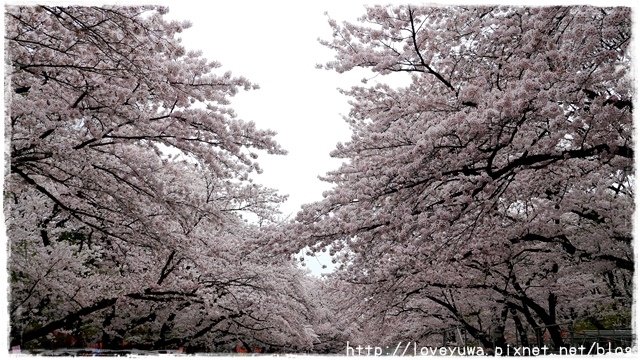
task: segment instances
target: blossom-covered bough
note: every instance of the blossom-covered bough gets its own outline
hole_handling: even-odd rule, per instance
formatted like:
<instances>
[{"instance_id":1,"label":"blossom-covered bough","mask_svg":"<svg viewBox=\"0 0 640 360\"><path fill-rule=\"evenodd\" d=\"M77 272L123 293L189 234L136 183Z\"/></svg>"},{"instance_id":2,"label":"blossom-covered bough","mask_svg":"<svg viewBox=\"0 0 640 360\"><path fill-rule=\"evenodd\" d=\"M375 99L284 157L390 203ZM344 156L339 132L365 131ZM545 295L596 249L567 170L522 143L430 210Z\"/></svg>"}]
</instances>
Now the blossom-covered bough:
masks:
<instances>
[{"instance_id":1,"label":"blossom-covered bough","mask_svg":"<svg viewBox=\"0 0 640 360\"><path fill-rule=\"evenodd\" d=\"M314 252L330 246L343 265L338 274L353 285L353 295L363 300L359 321L369 327L368 339L376 337L383 343L421 339L436 330L460 325L484 347L506 346L506 333L520 333L525 344L535 328L547 331L555 347L564 345L559 323L590 319L596 324L604 317L623 319L619 325L629 327L631 308L631 280L634 267L631 230L633 203L632 83L628 48L632 33L629 8L563 7L373 7L355 23L330 21L334 37L321 42L336 52L336 59L325 66L341 73L362 67L375 73L372 83L342 91L351 98L351 112L347 118L353 133L351 141L338 145L331 155L347 160L338 170L328 173L324 179L336 185L321 201L305 206L288 233L297 233L293 241L299 249L308 245ZM391 83L384 80L388 74L395 74ZM398 88L399 74L407 74Z\"/></svg>"},{"instance_id":2,"label":"blossom-covered bough","mask_svg":"<svg viewBox=\"0 0 640 360\"><path fill-rule=\"evenodd\" d=\"M275 220L281 196L248 180L251 174L261 171L255 160L258 153L283 154L284 150L273 140L274 132L257 129L254 123L237 119L229 105L231 95L256 87L246 79L217 71L219 65L181 47L177 34L189 24L164 20L165 7L97 7L9 6L6 11L7 87L8 94L6 128L10 149L4 196L9 244L11 343L26 348L51 345L53 331L70 333L78 343L100 342L110 348L126 343L159 349L187 346L208 350L233 348L238 340L252 346L279 350L309 348L313 339L305 327L308 323L305 298L299 283L303 275L290 262L267 256L252 244L261 236L259 229L240 218L247 213L265 223Z\"/></svg>"}]
</instances>

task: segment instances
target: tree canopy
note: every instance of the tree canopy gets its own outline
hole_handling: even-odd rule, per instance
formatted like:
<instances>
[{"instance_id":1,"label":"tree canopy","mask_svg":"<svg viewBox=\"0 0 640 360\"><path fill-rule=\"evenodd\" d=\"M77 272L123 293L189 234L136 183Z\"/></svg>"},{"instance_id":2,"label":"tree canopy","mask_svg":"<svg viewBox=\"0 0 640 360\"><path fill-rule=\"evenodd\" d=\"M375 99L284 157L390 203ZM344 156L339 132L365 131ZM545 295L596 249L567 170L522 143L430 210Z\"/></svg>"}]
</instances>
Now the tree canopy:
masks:
<instances>
[{"instance_id":1,"label":"tree canopy","mask_svg":"<svg viewBox=\"0 0 640 360\"><path fill-rule=\"evenodd\" d=\"M505 345L504 326L547 328L556 346L563 345L557 324L610 311L630 315L631 280L634 267L631 228L633 210L632 81L629 68L630 16L629 8L563 7L465 7L373 6L355 23L330 21L334 38L322 42L337 54L325 67L340 72L366 68L375 74L374 81L342 91L351 98L351 111L347 117L353 133L350 142L339 144L331 155L345 160L343 165L323 178L335 185L322 201L304 207L291 231L299 236L291 241L316 251L329 247L342 265L341 277L358 288L374 323L409 329L397 337L417 339L437 327L462 326L485 347ZM407 74L397 88L399 74ZM394 73L394 81L384 79Z\"/></svg>"},{"instance_id":2,"label":"tree canopy","mask_svg":"<svg viewBox=\"0 0 640 360\"><path fill-rule=\"evenodd\" d=\"M350 100L351 110L345 118L352 130L351 141L338 144L331 155L345 162L322 178L333 185L321 201L306 205L292 222L280 221L278 207L285 197L253 181L261 171L257 158L263 154L286 155L272 132L235 116L231 100L238 92L258 88L250 80L219 70L221 65L182 47L179 36L190 24L166 19L167 8L156 6L7 6L6 11L6 139L9 149L3 196L9 243L10 344L28 348L72 346L139 347L150 349L188 348L207 351L343 352L347 342L384 345L423 340L452 328L462 329L485 349L548 339L556 349L567 344L562 323L589 322L596 327L630 328L633 272L632 221L635 193L629 7L372 6L355 22L328 21L334 35L320 43L334 51L335 59L321 66L334 72L367 71L374 76L343 92ZM322 280L308 275L290 258L328 251L339 269Z\"/></svg>"},{"instance_id":3,"label":"tree canopy","mask_svg":"<svg viewBox=\"0 0 640 360\"><path fill-rule=\"evenodd\" d=\"M6 126L10 148L10 169L6 179L5 198L10 246L9 268L11 288L11 342L28 347L47 346L53 331L65 331L111 347L126 342L154 348L189 346L212 350L233 347L237 340L249 346L295 349L310 348L312 339L306 332L306 302L299 283L303 275L291 262L263 256L252 244L261 236L257 225L247 224L241 216L251 216L267 223L276 219L280 194L251 182L249 175L259 172L258 153L282 154L286 153L273 139L274 133L236 118L229 99L239 91L257 87L246 79L217 71L219 65L181 46L178 35L189 24L164 20L165 7L72 7L32 6L6 8L6 39L10 96Z\"/></svg>"}]
</instances>

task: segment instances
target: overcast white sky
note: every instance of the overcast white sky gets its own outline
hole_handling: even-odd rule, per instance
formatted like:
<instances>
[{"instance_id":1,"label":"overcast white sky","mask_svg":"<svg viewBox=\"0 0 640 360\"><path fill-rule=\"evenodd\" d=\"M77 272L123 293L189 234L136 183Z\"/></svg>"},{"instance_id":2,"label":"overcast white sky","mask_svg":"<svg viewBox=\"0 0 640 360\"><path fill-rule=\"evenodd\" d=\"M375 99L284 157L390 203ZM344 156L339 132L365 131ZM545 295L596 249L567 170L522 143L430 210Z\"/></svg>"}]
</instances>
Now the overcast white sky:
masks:
<instances>
[{"instance_id":1,"label":"overcast white sky","mask_svg":"<svg viewBox=\"0 0 640 360\"><path fill-rule=\"evenodd\" d=\"M192 28L182 33L184 45L188 48L201 50L207 58L221 62L224 69L245 77L261 86L259 90L241 93L232 100L232 105L240 118L255 121L259 127L272 129L278 132L276 139L289 153L285 156L262 156L259 160L265 172L255 180L290 196L282 207L283 215L295 216L302 204L320 200L328 185L319 181L317 177L341 165L339 161L328 156L338 141L349 140L350 131L340 115L348 112L347 98L337 93L337 88L357 84L363 75L352 74L340 75L334 72L315 69L316 64L332 60L332 52L318 43L318 37L330 38L331 34L325 11L345 18L356 18L364 11L361 2L320 2L298 3L279 1L223 1L190 5L186 2L166 2L170 9L168 17L192 21Z\"/></svg>"},{"instance_id":2,"label":"overcast white sky","mask_svg":"<svg viewBox=\"0 0 640 360\"><path fill-rule=\"evenodd\" d=\"M348 99L336 90L360 84L361 79L372 74L367 71L354 71L343 74L316 68L316 64L323 64L334 59L334 52L318 43L318 38L328 39L333 35L327 19L354 21L365 12L365 5L376 1L322 1L298 2L279 0L262 2L245 0L201 3L195 6L185 2L169 1L163 3L170 7L168 17L191 21L192 27L181 34L185 48L202 50L205 57L220 62L223 69L245 77L261 86L259 90L241 93L232 100L232 106L241 119L254 121L259 127L275 130L278 134L276 139L289 153L285 156L263 155L258 159L264 171L261 175L255 177L256 181L289 196L281 208L284 217L294 218L302 204L321 200L323 191L330 189L330 184L320 181L317 177L339 167L343 160L331 158L329 154L339 141L349 141L350 131L342 116L349 113ZM334 269L329 255L321 254L313 257L306 257L304 264L315 276Z\"/></svg>"},{"instance_id":3,"label":"overcast white sky","mask_svg":"<svg viewBox=\"0 0 640 360\"><path fill-rule=\"evenodd\" d=\"M196 6L183 2L170 1L165 3L169 6L169 18L190 20L193 26L181 34L186 48L202 50L205 57L222 63L222 69L244 76L260 86L259 90L239 93L231 102L240 119L255 121L259 127L275 130L278 134L276 139L289 153L285 156L264 155L258 159L265 173L256 177L256 181L290 196L281 208L284 216L294 217L301 205L322 199L322 192L329 189L329 184L319 181L318 176L338 167L341 161L328 156L338 141L347 141L350 136L349 128L341 117L349 111L347 98L338 93L337 87L347 88L358 83L367 73L340 74L330 71L316 69L316 64L333 60L333 53L318 43L318 37L328 38L332 35L325 12L338 20L355 19L364 12L364 4L359 1L297 3L289 1L230 1L201 3ZM323 264L331 268L331 261L327 256L308 259L306 265L313 273L320 274Z\"/></svg>"}]
</instances>

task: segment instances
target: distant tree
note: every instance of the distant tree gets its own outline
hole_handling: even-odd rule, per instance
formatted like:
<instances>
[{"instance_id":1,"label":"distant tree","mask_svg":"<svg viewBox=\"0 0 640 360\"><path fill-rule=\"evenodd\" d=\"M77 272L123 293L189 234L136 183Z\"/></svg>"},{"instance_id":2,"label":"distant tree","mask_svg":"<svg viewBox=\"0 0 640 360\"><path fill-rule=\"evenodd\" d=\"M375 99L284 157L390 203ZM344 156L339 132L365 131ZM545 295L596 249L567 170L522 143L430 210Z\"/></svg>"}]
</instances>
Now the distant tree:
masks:
<instances>
[{"instance_id":1,"label":"distant tree","mask_svg":"<svg viewBox=\"0 0 640 360\"><path fill-rule=\"evenodd\" d=\"M318 278L308 275L303 282L310 309L310 325L315 337L313 347L314 352L320 354L344 354L348 341L357 341L356 337L360 332L361 322L359 318L362 314L363 308L357 300L351 296L351 285L332 276Z\"/></svg>"},{"instance_id":2,"label":"distant tree","mask_svg":"<svg viewBox=\"0 0 640 360\"><path fill-rule=\"evenodd\" d=\"M250 216L265 224L274 219L281 196L252 182L248 176L259 171L257 152L283 154L271 131L259 130L253 123L236 119L228 100L240 90L256 87L244 78L216 72L219 64L203 59L199 53L184 50L177 35L189 24L163 20L164 7L99 7L9 6L6 10L7 87L8 93L6 125L10 166L6 175L4 199L9 243L11 342L28 347L46 343L53 330L67 331L91 341L119 347L126 341L157 348L185 345L211 349L233 344L240 338L277 349L302 349L311 347L311 339L304 332L308 317L300 290L301 275L291 262L259 252L255 242L261 235L255 225L248 225L241 217Z\"/></svg>"},{"instance_id":3,"label":"distant tree","mask_svg":"<svg viewBox=\"0 0 640 360\"><path fill-rule=\"evenodd\" d=\"M342 92L351 97L351 111L347 119L353 131L351 141L338 145L331 155L345 160L343 165L323 178L334 185L322 201L305 206L288 232L298 231L297 248L310 247L313 252L329 246L341 264L341 276L354 284L354 295L369 300L381 325L389 321L389 314L420 315L409 333L418 334L423 323L436 327L454 320L485 347L505 346L505 326L547 328L556 347L564 342L556 324L609 311L630 314L631 302L631 280L634 268L631 229L634 193L632 123L632 83L628 50L631 34L630 10L626 8L566 7L377 7L370 7L358 23L330 21L334 37L322 43L336 52L336 59L325 67L342 73L357 68L369 69L376 75L371 85L356 86ZM384 79L394 73L393 82Z\"/></svg>"}]
</instances>

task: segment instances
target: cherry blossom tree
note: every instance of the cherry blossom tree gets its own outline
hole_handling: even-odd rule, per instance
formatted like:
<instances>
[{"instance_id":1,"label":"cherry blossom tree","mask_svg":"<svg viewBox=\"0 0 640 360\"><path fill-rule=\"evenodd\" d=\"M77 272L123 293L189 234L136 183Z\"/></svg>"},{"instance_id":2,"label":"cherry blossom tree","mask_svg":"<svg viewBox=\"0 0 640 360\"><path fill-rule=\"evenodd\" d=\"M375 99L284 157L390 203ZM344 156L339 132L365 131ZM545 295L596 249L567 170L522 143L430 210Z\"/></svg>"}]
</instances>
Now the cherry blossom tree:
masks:
<instances>
[{"instance_id":1,"label":"cherry blossom tree","mask_svg":"<svg viewBox=\"0 0 640 360\"><path fill-rule=\"evenodd\" d=\"M258 153L285 154L273 139L274 133L237 118L229 105L233 94L257 87L244 78L217 71L219 65L181 47L178 35L189 24L164 20L165 7L97 7L11 6L6 13L7 82L8 93L6 128L11 160L5 183L5 203L9 244L11 343L27 347L47 345L54 331L68 332L86 342L101 342L106 346L123 346L124 341L153 348L185 346L209 350L229 350L238 342L273 350L311 349L313 338L308 330L309 316L301 285L303 275L289 260L259 252L260 228L246 222L246 216L265 225L276 219L280 195L251 181L250 175L260 172Z\"/></svg>"},{"instance_id":2,"label":"cherry blossom tree","mask_svg":"<svg viewBox=\"0 0 640 360\"><path fill-rule=\"evenodd\" d=\"M341 277L357 286L354 294L370 301L380 314L405 313L423 319L415 325L446 326L453 320L487 348L506 345L505 326L546 329L556 347L564 344L558 324L609 311L630 314L633 265L631 218L633 211L632 87L629 68L630 14L629 8L561 7L465 7L373 6L355 23L330 21L334 38L321 42L336 52L336 59L324 67L340 72L366 68L375 75L363 85L341 91L351 98L351 111L346 118L354 134L349 142L339 144L331 155L345 160L343 165L323 178L335 186L325 194L324 200L305 206L289 231L301 234L293 240L299 248L310 247L313 253L329 247L341 265ZM388 317L380 315L377 320L384 323Z\"/></svg>"}]
</instances>

